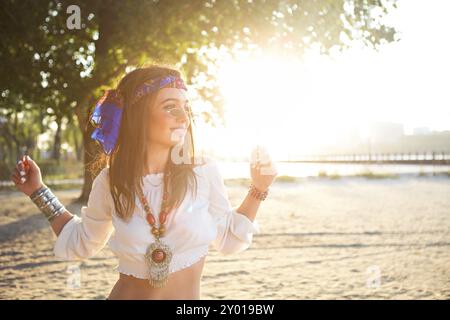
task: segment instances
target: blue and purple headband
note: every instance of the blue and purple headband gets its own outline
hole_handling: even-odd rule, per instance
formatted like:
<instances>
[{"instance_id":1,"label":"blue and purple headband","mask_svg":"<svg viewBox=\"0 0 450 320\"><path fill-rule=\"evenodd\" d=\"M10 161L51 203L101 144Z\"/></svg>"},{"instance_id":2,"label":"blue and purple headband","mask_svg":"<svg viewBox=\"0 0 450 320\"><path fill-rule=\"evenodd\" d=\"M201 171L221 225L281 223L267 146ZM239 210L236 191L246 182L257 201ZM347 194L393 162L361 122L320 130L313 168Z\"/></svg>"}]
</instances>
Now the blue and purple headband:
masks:
<instances>
[{"instance_id":1,"label":"blue and purple headband","mask_svg":"<svg viewBox=\"0 0 450 320\"><path fill-rule=\"evenodd\" d=\"M91 138L101 145L104 152L109 156L116 145L118 137L124 105L124 99L119 90L107 90L97 103L93 112L90 118L90 122L95 128L91 136ZM163 88L175 88L187 90L186 86L181 78L176 76L166 76L148 80L137 88L128 105L128 109L136 103L145 95Z\"/></svg>"}]
</instances>

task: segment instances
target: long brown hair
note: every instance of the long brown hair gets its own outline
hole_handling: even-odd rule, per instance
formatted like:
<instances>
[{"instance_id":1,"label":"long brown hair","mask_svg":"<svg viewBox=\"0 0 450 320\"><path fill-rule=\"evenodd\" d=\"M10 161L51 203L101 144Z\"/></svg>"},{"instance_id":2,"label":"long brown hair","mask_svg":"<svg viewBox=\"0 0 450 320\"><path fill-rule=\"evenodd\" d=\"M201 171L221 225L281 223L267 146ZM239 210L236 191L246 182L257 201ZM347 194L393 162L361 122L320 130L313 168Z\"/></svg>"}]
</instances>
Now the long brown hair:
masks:
<instances>
[{"instance_id":1,"label":"long brown hair","mask_svg":"<svg viewBox=\"0 0 450 320\"><path fill-rule=\"evenodd\" d=\"M135 208L135 198L138 188L143 189L143 168L148 150L148 145L146 139L149 128L148 120L158 91L146 95L128 109L128 104L137 87L145 81L162 76L172 75L182 77L181 72L172 67L164 65L152 65L135 69L124 76L120 81L117 88L124 96L124 107L117 144L109 156L103 153L98 154L90 168L97 173L108 164L109 166L110 189L117 215L125 221L130 219ZM167 167L171 174L168 184L169 197L168 206L173 208L179 206L189 189L197 191L197 180L193 169L199 160L196 161L192 127L193 123L190 118L188 130L180 156L184 159L190 159L180 164L173 163L171 155L173 146L170 151ZM182 154L187 151L187 155Z\"/></svg>"}]
</instances>

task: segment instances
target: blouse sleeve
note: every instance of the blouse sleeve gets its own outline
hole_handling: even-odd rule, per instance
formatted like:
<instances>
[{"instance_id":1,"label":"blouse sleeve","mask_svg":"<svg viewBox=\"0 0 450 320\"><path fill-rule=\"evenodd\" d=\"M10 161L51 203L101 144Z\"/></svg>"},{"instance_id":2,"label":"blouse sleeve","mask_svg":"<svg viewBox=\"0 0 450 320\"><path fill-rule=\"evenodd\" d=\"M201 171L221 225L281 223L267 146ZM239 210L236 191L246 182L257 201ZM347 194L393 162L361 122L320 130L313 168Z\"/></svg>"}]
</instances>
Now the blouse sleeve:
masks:
<instances>
[{"instance_id":1,"label":"blouse sleeve","mask_svg":"<svg viewBox=\"0 0 450 320\"><path fill-rule=\"evenodd\" d=\"M237 207L232 207L229 200L224 182L216 161L213 159L209 159L206 165L210 191L209 198L209 211L217 225L217 237L212 243L215 249L224 254L229 254L241 252L245 250L251 245L254 233L260 233L260 228L258 223L255 219L253 222L246 216L236 211Z\"/></svg>"},{"instance_id":2,"label":"blouse sleeve","mask_svg":"<svg viewBox=\"0 0 450 320\"><path fill-rule=\"evenodd\" d=\"M66 260L82 260L91 257L100 251L105 245L113 232L112 215L113 202L109 191L108 172L109 168L104 168L94 180L88 200L87 206L81 207L81 218L76 215L66 223L57 237L54 247L54 252L55 256Z\"/></svg>"}]
</instances>

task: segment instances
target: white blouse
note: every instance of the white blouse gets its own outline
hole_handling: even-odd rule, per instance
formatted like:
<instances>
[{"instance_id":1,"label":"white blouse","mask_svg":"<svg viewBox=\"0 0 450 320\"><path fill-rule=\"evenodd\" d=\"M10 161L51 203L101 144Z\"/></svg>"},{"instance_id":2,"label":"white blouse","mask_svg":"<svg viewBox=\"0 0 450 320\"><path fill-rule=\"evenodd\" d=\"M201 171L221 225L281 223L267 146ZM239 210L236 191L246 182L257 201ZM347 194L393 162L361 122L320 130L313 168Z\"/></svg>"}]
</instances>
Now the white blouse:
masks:
<instances>
[{"instance_id":1,"label":"white blouse","mask_svg":"<svg viewBox=\"0 0 450 320\"><path fill-rule=\"evenodd\" d=\"M165 235L160 239L172 248L173 254L169 269L170 273L189 267L207 254L210 245L223 254L237 253L245 250L252 244L253 233L261 233L257 220L252 221L231 207L224 182L216 161L211 158L206 158L206 162L194 168L198 183L196 199L193 198L189 189L180 207L171 211L167 218ZM56 240L54 247L54 256L67 260L80 260L88 258L96 254L107 244L118 259L117 271L143 279L149 278L144 259L147 246L155 240L145 216L145 211L136 195L136 207L131 218L127 223L117 216L109 187L109 168L104 168L94 180L87 205L81 208L81 218L76 215L66 223ZM158 216L160 211L163 188L163 173L143 175L143 190L158 224Z\"/></svg>"}]
</instances>

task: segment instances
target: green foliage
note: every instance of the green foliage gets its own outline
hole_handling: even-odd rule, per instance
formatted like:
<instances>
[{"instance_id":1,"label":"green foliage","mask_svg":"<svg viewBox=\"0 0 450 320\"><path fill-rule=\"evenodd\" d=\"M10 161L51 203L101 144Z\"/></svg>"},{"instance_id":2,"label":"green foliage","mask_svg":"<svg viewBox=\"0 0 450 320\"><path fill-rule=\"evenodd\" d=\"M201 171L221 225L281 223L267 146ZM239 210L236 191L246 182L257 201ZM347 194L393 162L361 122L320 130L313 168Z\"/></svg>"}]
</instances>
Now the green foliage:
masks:
<instances>
[{"instance_id":1,"label":"green foliage","mask_svg":"<svg viewBox=\"0 0 450 320\"><path fill-rule=\"evenodd\" d=\"M328 176L326 171L324 170L320 170L318 173L318 177L327 177Z\"/></svg>"},{"instance_id":2,"label":"green foliage","mask_svg":"<svg viewBox=\"0 0 450 320\"><path fill-rule=\"evenodd\" d=\"M296 177L291 176L287 176L283 175L284 176L277 176L275 181L278 182L297 182L298 178Z\"/></svg>"},{"instance_id":3,"label":"green foliage","mask_svg":"<svg viewBox=\"0 0 450 320\"><path fill-rule=\"evenodd\" d=\"M50 159L48 160L43 160L39 161L39 165L44 181L47 179L51 179L55 180L62 179L70 179L83 178L84 174L84 167L82 162L74 161L64 161L58 164L55 160Z\"/></svg>"},{"instance_id":4,"label":"green foliage","mask_svg":"<svg viewBox=\"0 0 450 320\"><path fill-rule=\"evenodd\" d=\"M44 181L51 180L74 179L84 178L84 166L82 162L76 161L63 161L59 163L55 160L51 159L47 159L43 160L39 160L38 162L41 172ZM5 162L0 162L0 180L10 180L10 175L15 165L15 163L10 164Z\"/></svg>"},{"instance_id":5,"label":"green foliage","mask_svg":"<svg viewBox=\"0 0 450 320\"><path fill-rule=\"evenodd\" d=\"M361 173L355 175L355 176L370 179L395 179L399 178L399 175L395 174L391 174L385 173L386 174L380 173L373 173L372 171L368 170Z\"/></svg>"},{"instance_id":6,"label":"green foliage","mask_svg":"<svg viewBox=\"0 0 450 320\"><path fill-rule=\"evenodd\" d=\"M335 173L329 174L324 170L320 170L318 173L318 177L323 178L328 178L334 180L340 179L342 177L339 174Z\"/></svg>"},{"instance_id":7,"label":"green foliage","mask_svg":"<svg viewBox=\"0 0 450 320\"><path fill-rule=\"evenodd\" d=\"M27 140L35 140L37 127L41 133L48 129L48 123L65 119L78 126L83 136L84 161L88 162L91 154L95 152L86 127L89 112L104 89L115 85L127 68L153 62L162 62L179 66L186 76L188 84L195 85L201 97L210 104L212 113L223 114L223 100L215 80L214 69L215 58L205 53L205 48L224 48L231 56L236 43L240 43L243 49L274 51L288 55L301 55L306 48L317 45L321 52L329 52L333 47L344 48L353 40L363 41L366 45L377 47L380 43L394 40L395 30L381 23L389 8L395 8L395 1L355 0L281 1L248 0L168 0L138 1L92 0L88 1L58 0L39 1L25 0L3 0L0 9L0 30L1 34L0 51L0 105L2 118L9 128L14 115L24 110L26 105L39 116L32 122L24 122L22 134L28 136ZM82 28L71 30L67 28L67 7L74 4L80 7ZM14 141L14 159L26 143L25 139ZM202 74L210 81L203 85L196 83ZM31 123L34 130L25 131Z\"/></svg>"}]
</instances>

